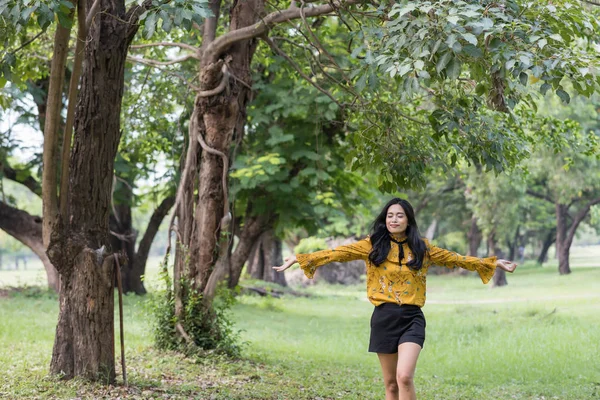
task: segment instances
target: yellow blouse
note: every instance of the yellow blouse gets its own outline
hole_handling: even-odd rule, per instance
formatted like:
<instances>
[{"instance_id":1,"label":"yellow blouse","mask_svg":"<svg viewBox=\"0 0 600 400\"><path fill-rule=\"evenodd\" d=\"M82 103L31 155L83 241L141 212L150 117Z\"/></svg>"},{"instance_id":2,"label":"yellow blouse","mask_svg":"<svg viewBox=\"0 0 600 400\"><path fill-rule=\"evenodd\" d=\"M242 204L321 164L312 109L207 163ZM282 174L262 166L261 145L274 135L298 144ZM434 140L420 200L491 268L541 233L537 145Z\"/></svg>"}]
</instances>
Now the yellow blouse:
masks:
<instances>
[{"instance_id":1,"label":"yellow blouse","mask_svg":"<svg viewBox=\"0 0 600 400\"><path fill-rule=\"evenodd\" d=\"M450 268L460 267L472 271L478 272L484 284L488 283L494 274L496 266L496 257L482 258L463 256L430 244L428 240L424 239L427 249L422 269L415 271L406 265L413 257L407 243L402 244L404 257L400 262L398 245L392 242L390 251L385 261L379 266L374 265L368 258L372 248L370 239L366 238L353 244L343 245L331 250L323 250L308 254L300 254L296 255L298 261L306 276L312 280L317 268L331 262L345 262L360 259L366 261L367 273L367 293L369 301L376 306L383 303L412 304L421 307L425 304L426 292L426 277L429 266L438 265Z\"/></svg>"}]
</instances>

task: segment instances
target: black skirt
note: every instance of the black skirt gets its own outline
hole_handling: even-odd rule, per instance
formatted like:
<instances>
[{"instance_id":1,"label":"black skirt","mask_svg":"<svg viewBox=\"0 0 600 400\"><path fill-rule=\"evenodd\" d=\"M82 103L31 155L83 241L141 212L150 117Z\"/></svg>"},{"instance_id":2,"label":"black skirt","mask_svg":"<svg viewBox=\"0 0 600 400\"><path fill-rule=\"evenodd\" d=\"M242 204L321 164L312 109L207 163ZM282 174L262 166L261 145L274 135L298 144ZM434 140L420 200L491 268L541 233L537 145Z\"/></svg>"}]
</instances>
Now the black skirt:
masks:
<instances>
[{"instance_id":1,"label":"black skirt","mask_svg":"<svg viewBox=\"0 0 600 400\"><path fill-rule=\"evenodd\" d=\"M370 337L369 352L391 354L398 352L398 347L401 343L410 342L416 343L423 347L425 339L425 333L426 321L420 306L406 304L400 305L393 303L384 303L374 308L371 320L371 332Z\"/></svg>"}]
</instances>

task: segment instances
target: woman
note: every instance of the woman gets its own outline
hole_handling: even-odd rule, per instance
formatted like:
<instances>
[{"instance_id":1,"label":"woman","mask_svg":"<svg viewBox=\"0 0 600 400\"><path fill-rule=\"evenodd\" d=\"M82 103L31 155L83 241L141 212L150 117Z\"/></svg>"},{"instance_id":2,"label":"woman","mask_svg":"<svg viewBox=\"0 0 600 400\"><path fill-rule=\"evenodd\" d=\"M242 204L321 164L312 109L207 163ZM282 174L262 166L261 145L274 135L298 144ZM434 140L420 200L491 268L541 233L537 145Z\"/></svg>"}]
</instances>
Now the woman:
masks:
<instances>
[{"instance_id":1,"label":"woman","mask_svg":"<svg viewBox=\"0 0 600 400\"><path fill-rule=\"evenodd\" d=\"M426 299L426 276L429 266L436 264L450 268L459 267L479 273L483 283L488 283L497 267L512 273L518 265L506 260L499 260L495 257L483 258L461 256L456 253L434 246L420 236L413 209L408 201L395 198L388 202L374 222L370 237L350 245L339 246L333 250L318 251L310 254L297 254L286 259L284 264L273 269L281 272L298 262L308 278L313 278L316 268L331 262L343 262L360 259L365 260L367 267L367 297L375 307L371 320L371 330L369 352L377 353L382 369L387 400L416 399L413 377L418 357L425 341L425 319L421 309Z\"/></svg>"}]
</instances>

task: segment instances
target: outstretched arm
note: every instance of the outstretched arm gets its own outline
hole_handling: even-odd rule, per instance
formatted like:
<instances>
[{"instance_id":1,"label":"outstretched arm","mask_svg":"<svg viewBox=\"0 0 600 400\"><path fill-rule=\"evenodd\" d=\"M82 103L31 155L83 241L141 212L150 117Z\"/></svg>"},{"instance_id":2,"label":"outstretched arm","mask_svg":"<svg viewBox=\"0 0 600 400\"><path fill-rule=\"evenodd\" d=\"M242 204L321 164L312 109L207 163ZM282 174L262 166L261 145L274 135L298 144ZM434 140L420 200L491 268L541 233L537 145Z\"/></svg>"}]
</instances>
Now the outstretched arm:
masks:
<instances>
[{"instance_id":1,"label":"outstretched arm","mask_svg":"<svg viewBox=\"0 0 600 400\"><path fill-rule=\"evenodd\" d=\"M344 262L362 259L366 260L371 250L371 244L368 238L355 243L340 246L332 250L323 250L308 254L299 254L286 258L283 265L273 267L276 271L281 272L287 269L297 262L299 263L305 274L309 278L313 278L315 272L318 267L333 262Z\"/></svg>"},{"instance_id":2,"label":"outstretched arm","mask_svg":"<svg viewBox=\"0 0 600 400\"><path fill-rule=\"evenodd\" d=\"M500 260L495 257L482 258L467 256L463 256L451 251L432 245L428 243L428 252L430 260L434 264L452 268L458 267L473 271L477 271L484 283L488 283L492 278L497 267L509 272L513 272L517 266L515 263L505 260Z\"/></svg>"}]
</instances>

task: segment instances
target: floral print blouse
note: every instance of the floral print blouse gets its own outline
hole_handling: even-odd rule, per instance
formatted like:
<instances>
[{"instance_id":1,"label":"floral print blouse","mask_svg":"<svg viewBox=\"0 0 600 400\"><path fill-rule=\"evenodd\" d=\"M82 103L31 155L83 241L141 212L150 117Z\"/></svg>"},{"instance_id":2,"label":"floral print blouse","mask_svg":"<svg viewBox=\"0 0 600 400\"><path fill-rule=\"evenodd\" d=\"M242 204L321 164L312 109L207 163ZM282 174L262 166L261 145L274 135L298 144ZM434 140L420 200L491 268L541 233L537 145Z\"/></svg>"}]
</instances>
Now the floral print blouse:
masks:
<instances>
[{"instance_id":1,"label":"floral print blouse","mask_svg":"<svg viewBox=\"0 0 600 400\"><path fill-rule=\"evenodd\" d=\"M390 251L385 261L378 266L371 263L368 256L372 248L369 237L352 244L340 246L332 250L323 250L308 254L296 254L300 266L308 278L312 279L317 268L331 262L346 262L360 259L366 261L367 279L367 293L369 301L376 306L384 303L411 304L421 307L425 304L426 294L426 277L428 269L431 265L437 265L453 268L459 267L472 271L477 271L484 284L488 283L494 274L496 266L496 257L482 258L463 256L430 244L426 239L424 239L427 248L422 269L415 271L406 265L413 257L407 243L402 243L404 256L402 260L399 260L399 248L397 244L392 242Z\"/></svg>"}]
</instances>

